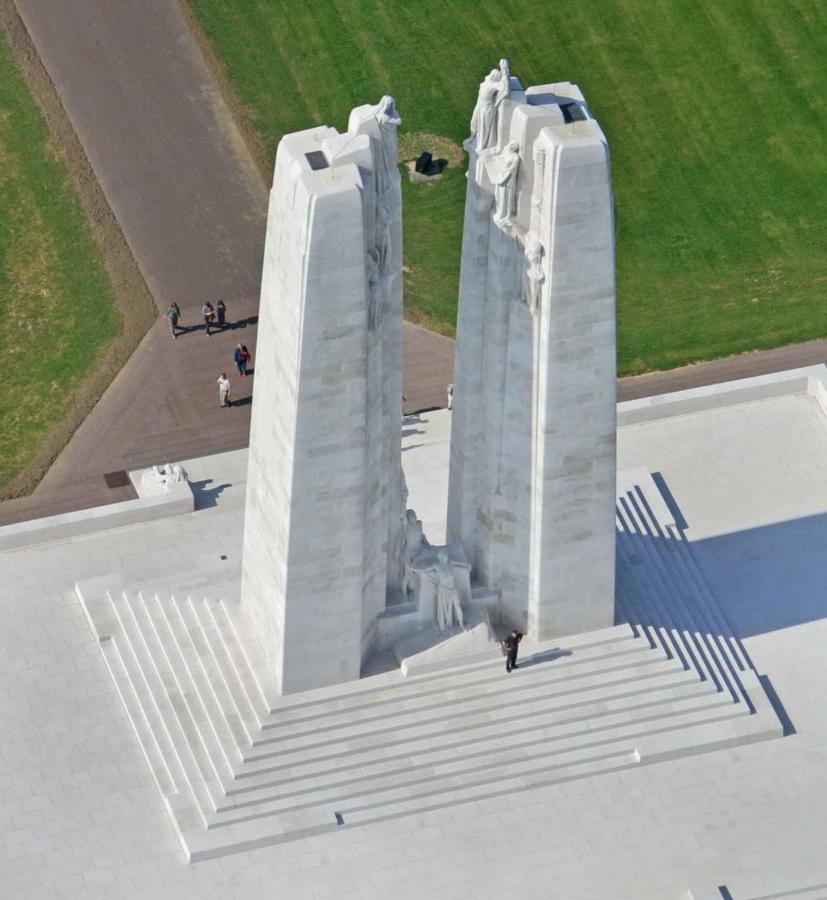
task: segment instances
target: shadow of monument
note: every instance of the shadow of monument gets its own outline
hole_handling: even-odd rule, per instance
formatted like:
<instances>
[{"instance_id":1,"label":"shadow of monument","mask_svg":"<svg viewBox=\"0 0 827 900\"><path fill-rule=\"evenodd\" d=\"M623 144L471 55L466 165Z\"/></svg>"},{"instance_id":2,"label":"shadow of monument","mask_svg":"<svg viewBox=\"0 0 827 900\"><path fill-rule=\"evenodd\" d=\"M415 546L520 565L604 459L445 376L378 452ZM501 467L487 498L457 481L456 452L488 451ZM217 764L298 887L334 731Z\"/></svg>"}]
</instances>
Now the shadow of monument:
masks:
<instances>
[{"instance_id":1,"label":"shadow of monument","mask_svg":"<svg viewBox=\"0 0 827 900\"><path fill-rule=\"evenodd\" d=\"M675 523L662 525L639 488L619 498L617 508L617 585L616 624L627 623L654 643L661 633L666 650L690 668L704 652L704 641L725 649L728 641L736 658L740 654L750 668L753 664L741 641L747 638L827 618L827 514L804 517L694 541L687 539L687 523L661 475L654 479ZM784 728L784 735L795 733L795 728L767 675L757 675ZM675 641L674 634L690 636L686 641Z\"/></svg>"},{"instance_id":2,"label":"shadow of monument","mask_svg":"<svg viewBox=\"0 0 827 900\"><path fill-rule=\"evenodd\" d=\"M563 657L568 657L574 655L573 651L560 648L554 648L535 653L529 656L521 657L518 658L519 667L523 669L548 663Z\"/></svg>"},{"instance_id":3,"label":"shadow of monument","mask_svg":"<svg viewBox=\"0 0 827 900\"><path fill-rule=\"evenodd\" d=\"M194 497L194 509L197 511L218 506L218 498L225 489L232 487L232 483L225 483L208 487L209 485L213 485L213 479L205 479L205 480L194 482L190 482Z\"/></svg>"}]
</instances>

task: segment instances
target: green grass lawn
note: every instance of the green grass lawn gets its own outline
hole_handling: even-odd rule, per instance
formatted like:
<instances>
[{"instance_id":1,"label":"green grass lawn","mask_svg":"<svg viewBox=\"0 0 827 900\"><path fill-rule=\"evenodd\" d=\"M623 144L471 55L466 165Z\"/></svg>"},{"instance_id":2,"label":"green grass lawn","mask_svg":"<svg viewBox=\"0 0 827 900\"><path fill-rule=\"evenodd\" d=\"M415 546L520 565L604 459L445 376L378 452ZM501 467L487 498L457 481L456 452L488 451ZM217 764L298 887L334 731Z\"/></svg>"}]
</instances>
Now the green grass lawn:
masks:
<instances>
[{"instance_id":1,"label":"green grass lawn","mask_svg":"<svg viewBox=\"0 0 827 900\"><path fill-rule=\"evenodd\" d=\"M67 173L50 146L46 124L13 61L4 31L0 28L0 357L3 361L3 388L0 392L0 489L25 468L51 427L64 419L73 401L73 392L120 326L109 283Z\"/></svg>"},{"instance_id":2,"label":"green grass lawn","mask_svg":"<svg viewBox=\"0 0 827 900\"><path fill-rule=\"evenodd\" d=\"M280 135L324 122L344 129L350 107L393 92L404 119L403 131L428 132L461 143L482 77L504 54L525 85L565 79L579 83L610 141L616 208L620 371L627 374L827 335L827 170L825 80L827 73L827 8L821 0L590 0L562 0L544 5L531 0L409 3L402 0L327 0L298 4L284 0L190 0L194 13L222 59L264 153L272 160ZM451 334L454 327L464 189L463 173L454 169L435 186L405 185L406 312L409 316Z\"/></svg>"}]
</instances>

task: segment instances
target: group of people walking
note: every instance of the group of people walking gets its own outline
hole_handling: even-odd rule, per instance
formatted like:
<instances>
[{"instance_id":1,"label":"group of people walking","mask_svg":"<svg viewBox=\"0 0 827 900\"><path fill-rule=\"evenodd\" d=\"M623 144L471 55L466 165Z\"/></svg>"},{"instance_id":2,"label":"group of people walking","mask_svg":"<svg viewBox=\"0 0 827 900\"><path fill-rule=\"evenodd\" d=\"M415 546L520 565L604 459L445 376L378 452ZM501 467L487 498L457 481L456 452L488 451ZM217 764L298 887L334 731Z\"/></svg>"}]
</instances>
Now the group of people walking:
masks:
<instances>
[{"instance_id":1,"label":"group of people walking","mask_svg":"<svg viewBox=\"0 0 827 900\"><path fill-rule=\"evenodd\" d=\"M219 300L215 306L209 301L205 302L201 311L207 336L211 337L213 330L222 331L229 326L227 319L227 307L223 300ZM251 353L243 343L239 343L235 348L233 356L235 368L239 375L246 377L251 374L250 364L252 359ZM169 322L172 338L176 340L179 332L184 332L188 330L181 325L181 311L177 303L172 302L165 313ZM219 403L221 407L228 407L232 405L231 395L232 391L230 380L223 371L217 380L219 395Z\"/></svg>"},{"instance_id":2,"label":"group of people walking","mask_svg":"<svg viewBox=\"0 0 827 900\"><path fill-rule=\"evenodd\" d=\"M206 336L211 337L214 330L222 331L229 326L227 318L227 307L223 300L219 300L215 306L209 301L205 302L201 310ZM184 333L189 330L181 324L182 313L177 303L172 302L165 313L169 322L172 338L176 339L179 333Z\"/></svg>"},{"instance_id":3,"label":"group of people walking","mask_svg":"<svg viewBox=\"0 0 827 900\"><path fill-rule=\"evenodd\" d=\"M251 360L251 355L247 347L240 342L236 347L234 353L234 361L236 369L239 375L247 376L251 373L248 367ZM221 407L227 407L232 405L231 396L231 384L225 372L222 372L217 381L219 392L219 401Z\"/></svg>"}]
</instances>

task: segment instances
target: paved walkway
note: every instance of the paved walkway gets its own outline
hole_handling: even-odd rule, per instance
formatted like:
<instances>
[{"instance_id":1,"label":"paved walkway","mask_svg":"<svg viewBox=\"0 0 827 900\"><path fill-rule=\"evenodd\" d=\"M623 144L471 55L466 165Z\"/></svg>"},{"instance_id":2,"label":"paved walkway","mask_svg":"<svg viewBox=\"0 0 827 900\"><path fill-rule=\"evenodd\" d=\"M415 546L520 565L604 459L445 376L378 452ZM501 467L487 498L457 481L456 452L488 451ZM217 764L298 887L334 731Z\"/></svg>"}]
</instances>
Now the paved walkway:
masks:
<instances>
[{"instance_id":1,"label":"paved walkway","mask_svg":"<svg viewBox=\"0 0 827 900\"><path fill-rule=\"evenodd\" d=\"M253 378L234 381L236 405L229 410L219 409L215 381L221 371L231 372L233 346L241 339L255 354L256 320L268 192L234 123L177 3L166 0L121 0L117 5L101 0L16 0L17 6L161 313L175 300L183 310L185 324L198 327L204 300L227 302L231 321L242 325L208 339L200 329L171 341L165 319L159 320L56 461L31 497L0 504L0 524L128 498L130 489L108 489L103 474L168 459L196 456L247 445ZM406 410L442 405L453 362L453 342L412 325L406 329Z\"/></svg>"},{"instance_id":2,"label":"paved walkway","mask_svg":"<svg viewBox=\"0 0 827 900\"><path fill-rule=\"evenodd\" d=\"M655 372L641 376L622 378L618 383L618 398L619 402L739 379L817 364L827 364L827 340L818 340L765 351L758 351L696 364L662 372Z\"/></svg>"}]
</instances>

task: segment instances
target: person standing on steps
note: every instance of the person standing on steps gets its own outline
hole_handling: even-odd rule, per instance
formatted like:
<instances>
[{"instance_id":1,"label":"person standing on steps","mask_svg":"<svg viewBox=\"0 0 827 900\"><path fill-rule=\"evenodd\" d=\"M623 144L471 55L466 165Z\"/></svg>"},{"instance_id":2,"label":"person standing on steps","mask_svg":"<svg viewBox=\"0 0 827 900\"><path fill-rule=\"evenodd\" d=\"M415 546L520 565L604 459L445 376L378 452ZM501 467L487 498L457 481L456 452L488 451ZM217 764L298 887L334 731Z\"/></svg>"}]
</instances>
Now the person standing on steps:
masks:
<instances>
[{"instance_id":1,"label":"person standing on steps","mask_svg":"<svg viewBox=\"0 0 827 900\"><path fill-rule=\"evenodd\" d=\"M506 672L509 673L514 669L518 668L517 661L518 650L519 644L522 639L523 635L514 628L509 635L502 641L502 647L507 652L506 661Z\"/></svg>"},{"instance_id":2,"label":"person standing on steps","mask_svg":"<svg viewBox=\"0 0 827 900\"><path fill-rule=\"evenodd\" d=\"M206 333L208 337L211 336L211 332L210 327L215 318L215 310L212 304L208 300L202 307L202 314L205 324Z\"/></svg>"},{"instance_id":3,"label":"person standing on steps","mask_svg":"<svg viewBox=\"0 0 827 900\"><path fill-rule=\"evenodd\" d=\"M170 329L173 339L177 339L177 330L179 326L179 321L181 316L180 309L177 303L174 302L167 308L166 315L169 321Z\"/></svg>"},{"instance_id":4,"label":"person standing on steps","mask_svg":"<svg viewBox=\"0 0 827 900\"><path fill-rule=\"evenodd\" d=\"M219 391L219 395L220 405L222 408L231 406L231 401L230 397L231 393L231 384L225 373L222 372L220 376L217 380Z\"/></svg>"},{"instance_id":5,"label":"person standing on steps","mask_svg":"<svg viewBox=\"0 0 827 900\"><path fill-rule=\"evenodd\" d=\"M223 300L218 300L216 309L217 317L218 326L223 330L226 325L226 319L227 309Z\"/></svg>"}]
</instances>

